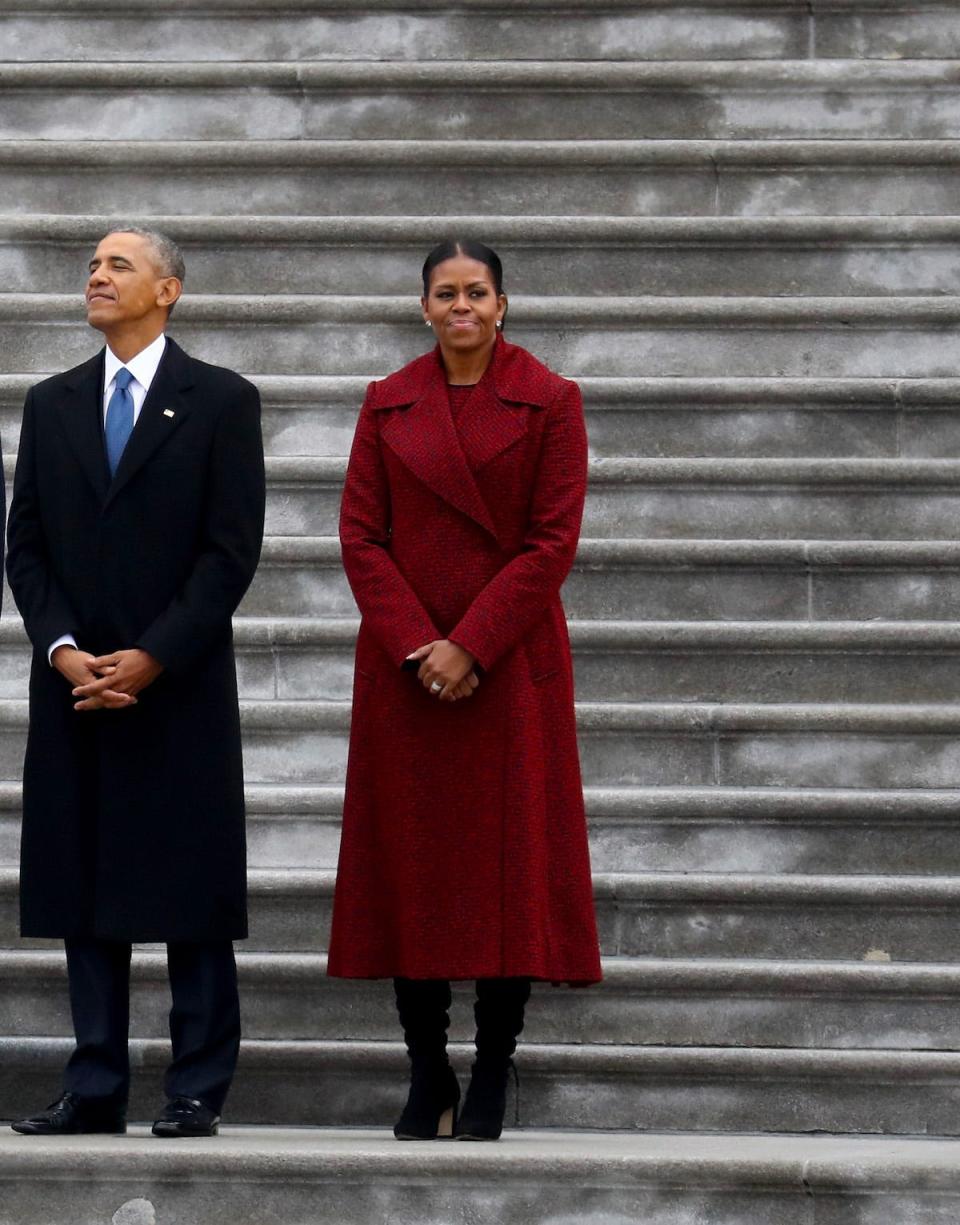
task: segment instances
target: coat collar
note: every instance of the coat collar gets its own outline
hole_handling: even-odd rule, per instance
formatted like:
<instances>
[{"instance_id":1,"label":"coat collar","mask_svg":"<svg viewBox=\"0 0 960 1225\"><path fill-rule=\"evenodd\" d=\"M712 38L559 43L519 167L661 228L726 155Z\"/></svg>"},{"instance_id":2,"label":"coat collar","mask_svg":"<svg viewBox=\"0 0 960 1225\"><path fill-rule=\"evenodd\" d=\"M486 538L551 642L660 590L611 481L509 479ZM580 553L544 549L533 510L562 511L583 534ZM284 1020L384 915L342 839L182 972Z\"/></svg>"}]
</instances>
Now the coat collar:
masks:
<instances>
[{"instance_id":1,"label":"coat collar","mask_svg":"<svg viewBox=\"0 0 960 1225\"><path fill-rule=\"evenodd\" d=\"M191 406L180 394L194 384L190 358L174 341L168 338L165 351L119 465L111 482L103 440L103 388L105 349L67 375L59 408L60 422L90 482L105 503L109 503L157 448L189 414Z\"/></svg>"},{"instance_id":2,"label":"coat collar","mask_svg":"<svg viewBox=\"0 0 960 1225\"><path fill-rule=\"evenodd\" d=\"M492 381L497 398L506 403L522 404L538 408L547 407L556 398L564 381L526 350L507 341L500 335L497 339L490 365L484 377ZM435 368L442 365L439 345L431 352L424 354L393 374L375 384L370 407L376 410L407 406L420 398L431 384Z\"/></svg>"},{"instance_id":3,"label":"coat collar","mask_svg":"<svg viewBox=\"0 0 960 1225\"><path fill-rule=\"evenodd\" d=\"M374 411L393 409L381 427L381 438L414 475L435 493L498 538L496 524L477 484L475 472L518 440L527 432L529 411L550 404L563 382L524 350L499 338L487 371L473 393L457 430L452 420L444 368L438 347L374 386L368 406Z\"/></svg>"}]
</instances>

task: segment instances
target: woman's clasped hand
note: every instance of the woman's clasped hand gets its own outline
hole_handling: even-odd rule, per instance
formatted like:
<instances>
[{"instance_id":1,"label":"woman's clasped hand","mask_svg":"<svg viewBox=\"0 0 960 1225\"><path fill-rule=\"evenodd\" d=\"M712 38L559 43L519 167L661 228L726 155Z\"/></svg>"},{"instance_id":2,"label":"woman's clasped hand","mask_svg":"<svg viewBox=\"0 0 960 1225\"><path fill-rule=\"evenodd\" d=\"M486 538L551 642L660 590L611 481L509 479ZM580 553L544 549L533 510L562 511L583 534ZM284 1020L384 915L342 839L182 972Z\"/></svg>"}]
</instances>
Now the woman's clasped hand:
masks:
<instances>
[{"instance_id":1,"label":"woman's clasped hand","mask_svg":"<svg viewBox=\"0 0 960 1225\"><path fill-rule=\"evenodd\" d=\"M474 668L475 660L472 654L455 643L444 639L426 644L410 654L407 658L421 661L417 676L424 687L442 701L454 701L471 696L480 683Z\"/></svg>"}]
</instances>

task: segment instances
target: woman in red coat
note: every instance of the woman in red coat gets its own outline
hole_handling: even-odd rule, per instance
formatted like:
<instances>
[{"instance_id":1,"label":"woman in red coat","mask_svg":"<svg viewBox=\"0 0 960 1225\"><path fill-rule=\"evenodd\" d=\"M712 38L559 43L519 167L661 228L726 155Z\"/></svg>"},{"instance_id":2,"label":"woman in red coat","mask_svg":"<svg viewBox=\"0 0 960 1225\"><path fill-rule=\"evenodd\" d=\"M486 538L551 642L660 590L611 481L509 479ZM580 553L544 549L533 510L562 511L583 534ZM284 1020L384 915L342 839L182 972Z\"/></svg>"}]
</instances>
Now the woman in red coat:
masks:
<instances>
[{"instance_id":1,"label":"woman in red coat","mask_svg":"<svg viewBox=\"0 0 960 1225\"><path fill-rule=\"evenodd\" d=\"M575 556L585 497L587 454L580 390L500 335L507 306L499 258L481 243L453 242L436 247L424 264L422 310L438 347L368 389L357 427L343 494L340 528L344 567L362 616L356 650L352 729L328 972L340 977L392 977L412 1067L410 1096L394 1133L400 1138L498 1138L502 1127L507 1079L532 980L587 985L601 979L575 722L571 658L560 589ZM459 1089L445 1052L451 980L477 980L477 1055L458 1124Z\"/></svg>"}]
</instances>

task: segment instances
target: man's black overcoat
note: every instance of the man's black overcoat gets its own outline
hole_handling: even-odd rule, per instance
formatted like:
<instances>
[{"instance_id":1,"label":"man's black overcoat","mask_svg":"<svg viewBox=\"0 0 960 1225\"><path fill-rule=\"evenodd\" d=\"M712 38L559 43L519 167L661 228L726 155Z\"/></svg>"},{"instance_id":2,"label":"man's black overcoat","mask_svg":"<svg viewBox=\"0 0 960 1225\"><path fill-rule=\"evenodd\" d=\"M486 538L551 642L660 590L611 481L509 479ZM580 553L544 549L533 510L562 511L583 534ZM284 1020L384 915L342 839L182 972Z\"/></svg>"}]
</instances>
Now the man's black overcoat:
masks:
<instances>
[{"instance_id":1,"label":"man's black overcoat","mask_svg":"<svg viewBox=\"0 0 960 1225\"><path fill-rule=\"evenodd\" d=\"M26 400L8 529L8 578L33 646L21 861L21 929L23 936L159 941L241 938L246 935L245 841L241 746L231 618L255 572L262 541L265 483L257 388L232 372L194 360L168 339L166 350L112 483L106 462L102 427L103 355L32 387ZM67 632L95 655L134 646L150 652L166 669L128 709L75 712L69 684L46 659L50 644Z\"/></svg>"}]
</instances>

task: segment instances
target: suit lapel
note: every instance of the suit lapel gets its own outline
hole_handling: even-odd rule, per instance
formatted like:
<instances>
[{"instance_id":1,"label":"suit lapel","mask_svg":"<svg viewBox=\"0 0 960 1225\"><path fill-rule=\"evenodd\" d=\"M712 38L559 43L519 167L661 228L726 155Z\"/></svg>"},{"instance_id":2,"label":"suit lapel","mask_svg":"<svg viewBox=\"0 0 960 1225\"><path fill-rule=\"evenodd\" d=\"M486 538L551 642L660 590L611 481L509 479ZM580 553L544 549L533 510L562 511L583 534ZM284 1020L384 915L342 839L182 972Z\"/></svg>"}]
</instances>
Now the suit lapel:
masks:
<instances>
[{"instance_id":1,"label":"suit lapel","mask_svg":"<svg viewBox=\"0 0 960 1225\"><path fill-rule=\"evenodd\" d=\"M122 455L107 494L107 503L112 501L133 476L147 461L157 448L169 438L190 413L191 405L180 394L193 385L189 357L168 337L166 348L131 435Z\"/></svg>"},{"instance_id":2,"label":"suit lapel","mask_svg":"<svg viewBox=\"0 0 960 1225\"><path fill-rule=\"evenodd\" d=\"M381 438L414 475L440 497L474 520L496 538L497 532L488 508L481 495L454 428L442 365L436 360L431 365L420 394L409 407L392 412L382 427Z\"/></svg>"},{"instance_id":3,"label":"suit lapel","mask_svg":"<svg viewBox=\"0 0 960 1225\"><path fill-rule=\"evenodd\" d=\"M58 407L61 426L85 474L101 499L106 496L110 480L104 445L102 428L104 351L77 369L75 380L67 385L64 396Z\"/></svg>"}]
</instances>

